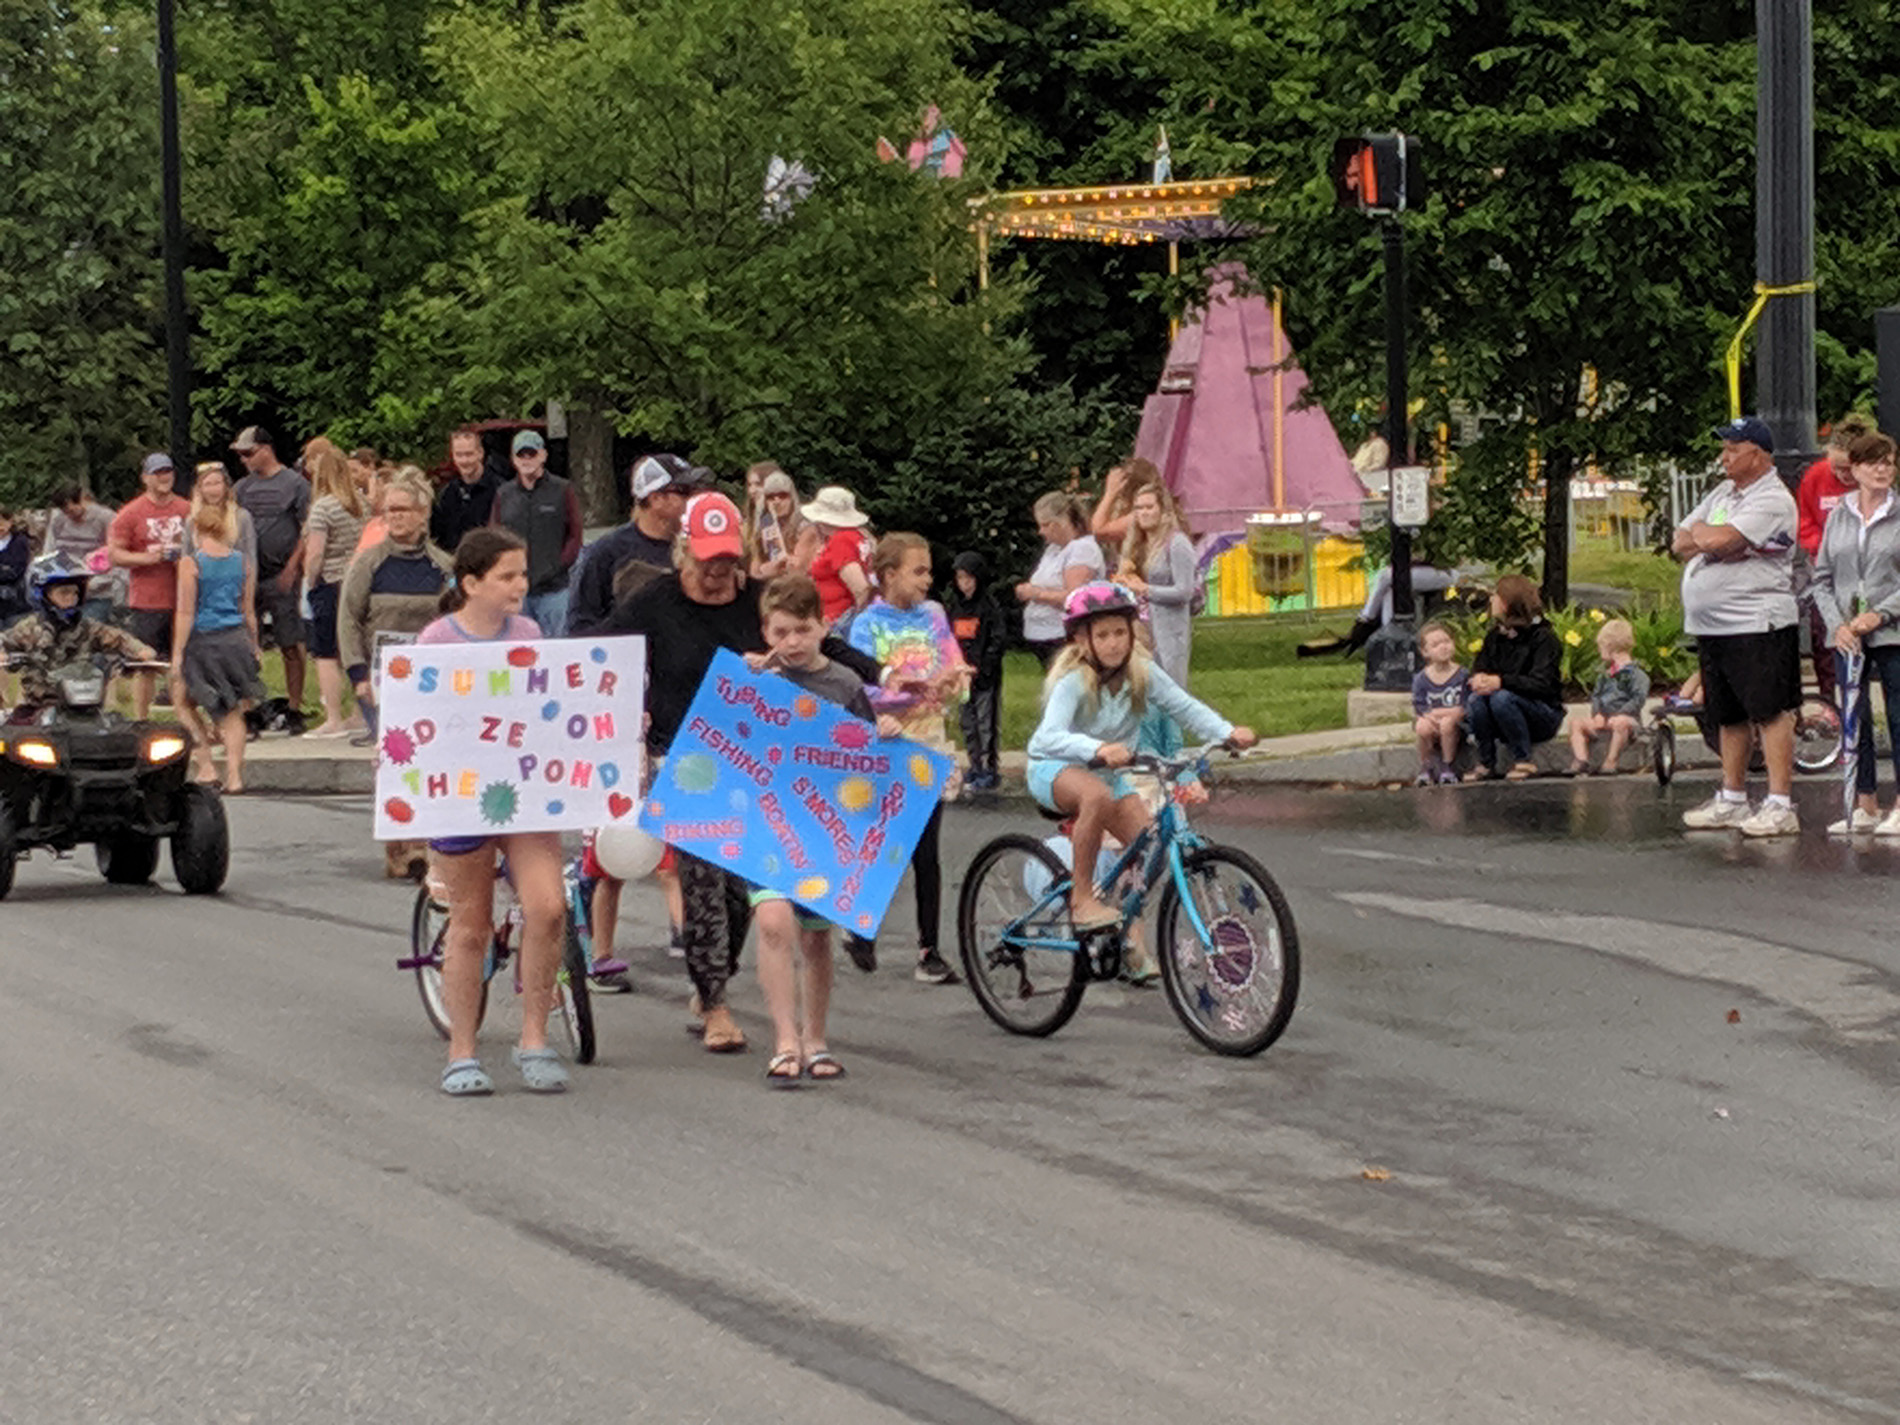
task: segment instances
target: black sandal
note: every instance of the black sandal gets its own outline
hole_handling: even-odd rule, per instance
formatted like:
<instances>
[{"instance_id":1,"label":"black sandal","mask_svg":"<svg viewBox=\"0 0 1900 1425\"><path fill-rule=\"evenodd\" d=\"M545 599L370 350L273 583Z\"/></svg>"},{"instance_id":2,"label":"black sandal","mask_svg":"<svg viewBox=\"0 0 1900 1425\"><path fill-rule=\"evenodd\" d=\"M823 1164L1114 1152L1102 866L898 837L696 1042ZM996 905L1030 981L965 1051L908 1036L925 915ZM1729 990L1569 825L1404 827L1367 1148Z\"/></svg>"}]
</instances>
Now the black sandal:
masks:
<instances>
[{"instance_id":1,"label":"black sandal","mask_svg":"<svg viewBox=\"0 0 1900 1425\"><path fill-rule=\"evenodd\" d=\"M796 1051L783 1051L774 1055L765 1068L765 1077L769 1086L782 1089L799 1087L803 1073L803 1067L800 1056ZM790 1073L780 1072L789 1066Z\"/></svg>"}]
</instances>

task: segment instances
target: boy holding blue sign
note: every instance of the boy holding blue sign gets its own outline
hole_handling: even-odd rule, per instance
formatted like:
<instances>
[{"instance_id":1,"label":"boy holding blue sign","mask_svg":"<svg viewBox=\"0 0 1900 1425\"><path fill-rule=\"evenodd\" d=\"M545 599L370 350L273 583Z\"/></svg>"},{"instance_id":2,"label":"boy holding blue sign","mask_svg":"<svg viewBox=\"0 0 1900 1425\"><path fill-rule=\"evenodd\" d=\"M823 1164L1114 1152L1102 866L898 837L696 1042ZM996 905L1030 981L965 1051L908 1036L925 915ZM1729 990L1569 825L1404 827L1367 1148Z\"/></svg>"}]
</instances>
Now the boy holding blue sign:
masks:
<instances>
[{"instance_id":1,"label":"boy holding blue sign","mask_svg":"<svg viewBox=\"0 0 1900 1425\"><path fill-rule=\"evenodd\" d=\"M758 934L758 977L776 1033L775 1052L764 1073L769 1085L780 1088L796 1087L803 1077L820 1082L843 1077L846 1069L828 1050L826 1023L833 978L832 926L776 892L754 889L749 894ZM778 673L805 691L842 706L865 721L877 723L880 735L893 736L899 731L895 718L874 716L863 681L852 671L826 657L819 647L827 632L818 591L810 577L789 573L771 582L759 602L763 635L770 652L746 654L748 666Z\"/></svg>"}]
</instances>

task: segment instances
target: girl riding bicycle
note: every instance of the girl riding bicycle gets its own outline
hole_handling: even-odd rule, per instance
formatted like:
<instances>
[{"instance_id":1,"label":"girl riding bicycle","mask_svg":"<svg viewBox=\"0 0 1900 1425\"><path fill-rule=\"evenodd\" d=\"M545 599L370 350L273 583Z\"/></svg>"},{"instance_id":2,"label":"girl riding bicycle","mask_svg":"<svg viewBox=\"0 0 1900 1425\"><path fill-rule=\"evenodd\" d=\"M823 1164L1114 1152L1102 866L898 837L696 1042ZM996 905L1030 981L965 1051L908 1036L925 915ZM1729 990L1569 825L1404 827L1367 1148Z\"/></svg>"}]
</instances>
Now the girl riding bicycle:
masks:
<instances>
[{"instance_id":1,"label":"girl riding bicycle","mask_svg":"<svg viewBox=\"0 0 1900 1425\"><path fill-rule=\"evenodd\" d=\"M547 1028L563 946L566 905L560 835L554 832L531 832L497 836L459 836L431 840L430 878L444 889L449 912L441 973L450 1026L449 1061L442 1076L442 1091L452 1096L487 1095L494 1086L476 1054L486 952L493 938L497 852L503 853L523 916L521 956L522 1030L513 1057L527 1090L543 1093L562 1092L569 1083L566 1067L547 1042ZM452 583L442 598L443 615L418 633L418 644L531 640L541 636L537 623L519 613L528 587L525 546L520 537L504 529L482 527L465 534L455 554Z\"/></svg>"},{"instance_id":2,"label":"girl riding bicycle","mask_svg":"<svg viewBox=\"0 0 1900 1425\"><path fill-rule=\"evenodd\" d=\"M1187 693L1154 663L1135 638L1138 601L1126 586L1099 580L1075 589L1064 602L1064 626L1069 642L1052 664L1045 685L1043 715L1028 745L1028 788L1040 805L1072 818L1073 878L1070 913L1077 932L1104 928L1119 921L1120 913L1103 902L1091 881L1105 831L1129 843L1150 820L1149 810L1121 771L1134 758L1134 742L1150 703L1200 740L1224 740L1231 748L1244 749L1258 741L1252 730L1234 725Z\"/></svg>"}]
</instances>

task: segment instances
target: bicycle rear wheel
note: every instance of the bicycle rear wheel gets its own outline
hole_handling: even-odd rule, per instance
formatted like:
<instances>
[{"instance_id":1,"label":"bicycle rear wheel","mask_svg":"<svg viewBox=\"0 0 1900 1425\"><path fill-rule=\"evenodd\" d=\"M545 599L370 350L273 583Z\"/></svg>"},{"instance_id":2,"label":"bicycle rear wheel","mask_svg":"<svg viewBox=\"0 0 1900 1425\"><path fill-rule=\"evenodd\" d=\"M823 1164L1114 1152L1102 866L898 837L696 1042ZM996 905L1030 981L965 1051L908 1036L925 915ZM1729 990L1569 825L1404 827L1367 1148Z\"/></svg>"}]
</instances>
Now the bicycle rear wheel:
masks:
<instances>
[{"instance_id":1,"label":"bicycle rear wheel","mask_svg":"<svg viewBox=\"0 0 1900 1425\"><path fill-rule=\"evenodd\" d=\"M566 920L563 955L555 986L554 1019L571 1059L580 1064L592 1064L596 1056L596 1037L587 975L588 957L571 908Z\"/></svg>"},{"instance_id":2,"label":"bicycle rear wheel","mask_svg":"<svg viewBox=\"0 0 1900 1425\"><path fill-rule=\"evenodd\" d=\"M1237 848L1215 845L1198 849L1183 859L1183 878L1196 915L1185 915L1179 883L1170 878L1159 903L1157 944L1163 985L1171 1007L1192 1036L1208 1048L1225 1055L1248 1056L1260 1053L1277 1039L1290 1021L1298 995L1300 962L1295 921L1283 894L1259 861ZM1196 916L1206 931L1205 939L1195 927Z\"/></svg>"},{"instance_id":3,"label":"bicycle rear wheel","mask_svg":"<svg viewBox=\"0 0 1900 1425\"><path fill-rule=\"evenodd\" d=\"M968 983L985 1013L1001 1028L1018 1035L1047 1036L1061 1028L1076 1012L1086 987L1086 965L1077 950L1069 922L1067 896L1068 871L1046 846L1028 835L1006 835L989 842L972 861L963 884L958 907L959 950Z\"/></svg>"}]
</instances>

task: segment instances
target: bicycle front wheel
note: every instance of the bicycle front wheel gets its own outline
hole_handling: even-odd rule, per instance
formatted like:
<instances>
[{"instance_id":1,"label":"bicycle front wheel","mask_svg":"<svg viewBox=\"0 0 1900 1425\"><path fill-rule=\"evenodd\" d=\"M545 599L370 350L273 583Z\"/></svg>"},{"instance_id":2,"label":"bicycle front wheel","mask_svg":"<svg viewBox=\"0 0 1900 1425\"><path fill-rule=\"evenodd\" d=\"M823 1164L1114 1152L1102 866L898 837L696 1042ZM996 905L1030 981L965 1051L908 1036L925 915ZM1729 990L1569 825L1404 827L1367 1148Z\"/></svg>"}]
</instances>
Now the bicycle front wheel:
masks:
<instances>
[{"instance_id":1,"label":"bicycle front wheel","mask_svg":"<svg viewBox=\"0 0 1900 1425\"><path fill-rule=\"evenodd\" d=\"M1181 881L1169 879L1158 908L1158 952L1163 985L1171 1007L1192 1036L1208 1048L1225 1055L1248 1056L1262 1052L1282 1034L1293 1013L1299 986L1300 963L1295 922L1283 894L1260 862L1237 848L1216 845L1202 848L1184 857ZM1191 902L1192 916L1182 898L1182 882Z\"/></svg>"},{"instance_id":2,"label":"bicycle front wheel","mask_svg":"<svg viewBox=\"0 0 1900 1425\"><path fill-rule=\"evenodd\" d=\"M1044 844L1028 835L1004 835L981 849L967 871L958 906L959 951L968 982L985 1013L1001 1028L1018 1035L1047 1036L1061 1028L1075 1013L1086 987L1086 969L1070 928L1067 901L1068 870Z\"/></svg>"},{"instance_id":3,"label":"bicycle front wheel","mask_svg":"<svg viewBox=\"0 0 1900 1425\"><path fill-rule=\"evenodd\" d=\"M554 1018L569 1054L576 1063L591 1064L596 1056L596 1037L587 975L588 957L571 911L566 920L566 929L562 960L555 987Z\"/></svg>"}]
</instances>

